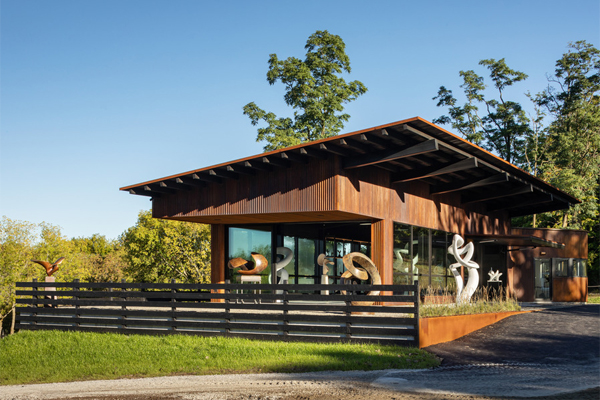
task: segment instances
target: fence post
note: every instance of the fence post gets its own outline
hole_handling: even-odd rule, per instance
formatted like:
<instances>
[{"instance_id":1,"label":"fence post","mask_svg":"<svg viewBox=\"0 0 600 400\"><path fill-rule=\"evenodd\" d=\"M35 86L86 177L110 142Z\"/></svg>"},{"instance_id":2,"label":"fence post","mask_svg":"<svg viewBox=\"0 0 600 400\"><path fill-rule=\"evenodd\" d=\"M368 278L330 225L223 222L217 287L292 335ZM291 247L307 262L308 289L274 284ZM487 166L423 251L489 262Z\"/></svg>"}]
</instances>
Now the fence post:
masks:
<instances>
[{"instance_id":1,"label":"fence post","mask_svg":"<svg viewBox=\"0 0 600 400\"><path fill-rule=\"evenodd\" d=\"M127 300L124 287L121 288L122 294L121 299L122 297L123 303L121 309L121 318L122 320L121 329L127 329L126 318L127 320L127 307L125 303ZM126 279L122 279L121 281L122 285L126 283Z\"/></svg>"},{"instance_id":2,"label":"fence post","mask_svg":"<svg viewBox=\"0 0 600 400\"><path fill-rule=\"evenodd\" d=\"M177 330L176 323L177 319L175 315L176 311L176 307L175 304L176 300L175 297L176 289L172 286L171 291L172 296L171 298L172 308L171 306L172 315L171 320L172 318L172 330L175 331ZM175 279L172 279L171 282L172 285L175 285L176 282Z\"/></svg>"},{"instance_id":3,"label":"fence post","mask_svg":"<svg viewBox=\"0 0 600 400\"><path fill-rule=\"evenodd\" d=\"M420 342L420 319L419 315L420 301L420 292L419 283L418 280L414 287L415 293L415 297L414 295L415 301L415 310L414 317L416 321L415 322L415 328L416 332L415 337L415 345L418 349Z\"/></svg>"},{"instance_id":4,"label":"fence post","mask_svg":"<svg viewBox=\"0 0 600 400\"><path fill-rule=\"evenodd\" d=\"M36 299L34 306L37 309L39 306L38 302L39 298L39 297L37 294L38 291L37 280L38 282L37 278L33 278L32 281L32 288L35 293L36 291L36 295L32 297ZM33 325L37 325L37 318L35 318L38 314L39 313L35 312L33 314L34 319L33 320Z\"/></svg>"},{"instance_id":5,"label":"fence post","mask_svg":"<svg viewBox=\"0 0 600 400\"><path fill-rule=\"evenodd\" d=\"M288 316L289 312L288 308L289 302L288 297L288 293L287 282L285 282L286 286L284 290L283 291L284 296L283 303L283 321L284 329L283 331L284 341L288 341L289 329L289 323Z\"/></svg>"},{"instance_id":6,"label":"fence post","mask_svg":"<svg viewBox=\"0 0 600 400\"><path fill-rule=\"evenodd\" d=\"M351 340L352 336L351 328L352 328L351 318L352 312L351 313L352 301L347 299L346 298L345 304L346 302L346 314L345 312L346 318L346 338L349 342ZM354 288L351 287L355 285L349 285L350 287L348 291L345 293L350 293L354 296Z\"/></svg>"},{"instance_id":7,"label":"fence post","mask_svg":"<svg viewBox=\"0 0 600 400\"><path fill-rule=\"evenodd\" d=\"M81 317L80 310L80 303L79 305L80 296L77 294L73 296L74 301L75 299L76 326L80 328L80 315ZM78 279L74 279L73 282L73 289L77 292L81 291L80 290L80 285L79 287L80 280Z\"/></svg>"},{"instance_id":8,"label":"fence post","mask_svg":"<svg viewBox=\"0 0 600 400\"><path fill-rule=\"evenodd\" d=\"M229 283L230 285L230 280L225 280L226 286L224 292L226 294L225 303L225 332L226 334L230 334L230 305L229 307L230 302L229 293L230 295Z\"/></svg>"}]
</instances>

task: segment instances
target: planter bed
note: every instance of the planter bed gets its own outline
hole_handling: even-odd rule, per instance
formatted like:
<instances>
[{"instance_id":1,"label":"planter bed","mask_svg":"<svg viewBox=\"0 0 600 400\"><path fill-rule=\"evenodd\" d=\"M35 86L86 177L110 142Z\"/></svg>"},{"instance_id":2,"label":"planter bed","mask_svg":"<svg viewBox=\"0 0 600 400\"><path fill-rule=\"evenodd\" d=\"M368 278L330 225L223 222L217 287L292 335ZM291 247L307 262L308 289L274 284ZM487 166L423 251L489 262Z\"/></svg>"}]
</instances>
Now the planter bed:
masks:
<instances>
[{"instance_id":1,"label":"planter bed","mask_svg":"<svg viewBox=\"0 0 600 400\"><path fill-rule=\"evenodd\" d=\"M419 348L423 348L429 346L454 340L475 331L497 322L505 318L513 315L525 313L531 311L512 311L506 312L460 315L452 316L420 318L419 335Z\"/></svg>"}]
</instances>

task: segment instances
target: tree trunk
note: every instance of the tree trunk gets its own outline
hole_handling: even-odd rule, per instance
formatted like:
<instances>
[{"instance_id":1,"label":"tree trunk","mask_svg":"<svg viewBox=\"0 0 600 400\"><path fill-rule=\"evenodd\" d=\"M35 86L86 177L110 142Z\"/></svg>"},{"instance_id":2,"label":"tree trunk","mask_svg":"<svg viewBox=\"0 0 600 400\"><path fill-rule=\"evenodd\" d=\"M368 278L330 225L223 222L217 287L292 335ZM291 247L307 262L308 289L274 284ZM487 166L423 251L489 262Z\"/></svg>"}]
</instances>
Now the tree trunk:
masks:
<instances>
[{"instance_id":1,"label":"tree trunk","mask_svg":"<svg viewBox=\"0 0 600 400\"><path fill-rule=\"evenodd\" d=\"M11 311L12 313L12 318L10 332L9 334L11 335L14 334L16 318L16 310L14 304L13 307Z\"/></svg>"}]
</instances>

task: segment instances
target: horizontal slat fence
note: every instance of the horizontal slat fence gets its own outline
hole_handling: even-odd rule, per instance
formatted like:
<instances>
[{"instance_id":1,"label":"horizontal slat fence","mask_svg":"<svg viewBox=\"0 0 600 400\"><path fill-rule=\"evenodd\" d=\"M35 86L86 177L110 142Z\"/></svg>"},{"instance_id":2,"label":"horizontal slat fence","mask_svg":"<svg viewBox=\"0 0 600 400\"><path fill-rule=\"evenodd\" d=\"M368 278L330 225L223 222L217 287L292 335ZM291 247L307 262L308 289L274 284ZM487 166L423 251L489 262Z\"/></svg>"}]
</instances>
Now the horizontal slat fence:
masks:
<instances>
[{"instance_id":1,"label":"horizontal slat fence","mask_svg":"<svg viewBox=\"0 0 600 400\"><path fill-rule=\"evenodd\" d=\"M97 283L58 283L33 281L17 283L17 328L24 330L68 330L146 334L190 334L210 336L232 336L273 340L325 342L339 341L348 342L375 342L418 347L418 285L345 285L197 284ZM376 289L382 293L376 297L365 294ZM366 301L376 302L375 305L352 304Z\"/></svg>"}]
</instances>

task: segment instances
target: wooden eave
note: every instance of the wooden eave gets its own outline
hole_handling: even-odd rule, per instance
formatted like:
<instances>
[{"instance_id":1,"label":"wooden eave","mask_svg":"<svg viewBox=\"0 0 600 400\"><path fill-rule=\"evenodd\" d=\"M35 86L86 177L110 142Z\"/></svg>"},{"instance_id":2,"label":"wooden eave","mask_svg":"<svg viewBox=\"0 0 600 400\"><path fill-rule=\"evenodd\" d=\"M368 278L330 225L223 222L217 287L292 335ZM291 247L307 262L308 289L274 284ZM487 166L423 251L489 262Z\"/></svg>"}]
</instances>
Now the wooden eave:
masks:
<instances>
[{"instance_id":1,"label":"wooden eave","mask_svg":"<svg viewBox=\"0 0 600 400\"><path fill-rule=\"evenodd\" d=\"M463 203L479 203L484 205L488 211L506 210L511 217L568 208L572 204L581 203L578 199L569 195L481 148L419 117L409 119L290 147L190 171L120 188L132 194L156 197L199 186L218 185L229 179L238 179L242 175L253 175L299 164L306 164L315 159L340 158L343 169L374 167L389 171L395 184L417 180L427 183L433 196L451 192L459 193Z\"/></svg>"}]
</instances>

